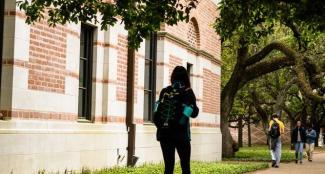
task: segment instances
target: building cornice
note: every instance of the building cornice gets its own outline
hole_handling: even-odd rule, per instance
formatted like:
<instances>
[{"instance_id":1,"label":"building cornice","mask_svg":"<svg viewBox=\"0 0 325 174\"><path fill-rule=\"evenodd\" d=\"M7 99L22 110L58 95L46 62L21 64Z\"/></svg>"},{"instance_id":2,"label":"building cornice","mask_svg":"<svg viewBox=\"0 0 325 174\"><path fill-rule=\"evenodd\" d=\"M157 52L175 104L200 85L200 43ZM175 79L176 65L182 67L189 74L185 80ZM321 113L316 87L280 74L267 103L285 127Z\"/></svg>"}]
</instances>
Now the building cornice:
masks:
<instances>
[{"instance_id":1,"label":"building cornice","mask_svg":"<svg viewBox=\"0 0 325 174\"><path fill-rule=\"evenodd\" d=\"M185 48L189 51L194 53L199 56L202 56L208 58L208 60L212 61L212 62L217 64L220 65L222 64L222 61L218 59L211 54L201 49L198 49L191 46L185 41L182 39L176 36L164 31L159 31L158 33L157 31L158 37L163 37L179 44Z\"/></svg>"}]
</instances>

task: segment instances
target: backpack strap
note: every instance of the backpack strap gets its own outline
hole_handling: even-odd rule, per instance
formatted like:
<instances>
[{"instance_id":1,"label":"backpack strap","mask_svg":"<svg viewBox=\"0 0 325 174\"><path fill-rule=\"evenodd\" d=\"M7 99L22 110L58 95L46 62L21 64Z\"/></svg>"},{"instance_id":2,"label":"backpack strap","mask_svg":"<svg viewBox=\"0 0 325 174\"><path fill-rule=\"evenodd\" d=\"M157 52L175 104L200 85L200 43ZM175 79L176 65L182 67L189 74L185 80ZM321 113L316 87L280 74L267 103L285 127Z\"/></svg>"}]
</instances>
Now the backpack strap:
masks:
<instances>
[{"instance_id":1,"label":"backpack strap","mask_svg":"<svg viewBox=\"0 0 325 174\"><path fill-rule=\"evenodd\" d=\"M192 87L189 87L185 89L186 92L192 89L190 88Z\"/></svg>"}]
</instances>

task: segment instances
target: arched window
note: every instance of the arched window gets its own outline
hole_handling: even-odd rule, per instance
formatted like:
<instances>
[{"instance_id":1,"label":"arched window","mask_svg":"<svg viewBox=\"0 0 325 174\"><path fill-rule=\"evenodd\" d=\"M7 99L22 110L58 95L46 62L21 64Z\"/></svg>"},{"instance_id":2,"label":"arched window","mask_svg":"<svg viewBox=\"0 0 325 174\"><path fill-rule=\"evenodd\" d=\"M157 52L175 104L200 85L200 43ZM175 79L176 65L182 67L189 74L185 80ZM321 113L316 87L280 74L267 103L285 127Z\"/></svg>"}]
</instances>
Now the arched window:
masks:
<instances>
[{"instance_id":1,"label":"arched window","mask_svg":"<svg viewBox=\"0 0 325 174\"><path fill-rule=\"evenodd\" d=\"M194 18L192 18L188 24L188 29L187 38L189 45L195 48L199 48L200 44L200 34L198 24L196 19Z\"/></svg>"}]
</instances>

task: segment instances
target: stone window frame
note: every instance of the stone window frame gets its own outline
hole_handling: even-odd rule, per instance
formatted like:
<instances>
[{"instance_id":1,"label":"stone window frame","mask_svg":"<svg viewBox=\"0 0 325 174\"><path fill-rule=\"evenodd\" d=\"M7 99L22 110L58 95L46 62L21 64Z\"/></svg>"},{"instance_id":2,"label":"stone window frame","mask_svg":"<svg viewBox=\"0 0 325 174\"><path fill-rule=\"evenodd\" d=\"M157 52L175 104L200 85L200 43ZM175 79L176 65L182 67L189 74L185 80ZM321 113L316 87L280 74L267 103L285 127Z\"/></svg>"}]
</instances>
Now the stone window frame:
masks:
<instances>
[{"instance_id":1,"label":"stone window frame","mask_svg":"<svg viewBox=\"0 0 325 174\"><path fill-rule=\"evenodd\" d=\"M0 90L1 88L1 83L2 79L1 81L2 73L2 65L3 49L3 43L4 27L4 17L5 5L5 1L3 0L0 3ZM1 96L1 89L0 91L0 98Z\"/></svg>"},{"instance_id":2,"label":"stone window frame","mask_svg":"<svg viewBox=\"0 0 325 174\"><path fill-rule=\"evenodd\" d=\"M150 34L149 38L146 39L145 48L145 57L144 64L145 62L144 73L144 94L143 113L143 120L146 122L153 122L153 113L154 105L156 98L156 73L157 53L157 34L158 33L154 32ZM149 68L149 75L146 74L148 73L146 70L147 63L150 63Z\"/></svg>"},{"instance_id":3,"label":"stone window frame","mask_svg":"<svg viewBox=\"0 0 325 174\"><path fill-rule=\"evenodd\" d=\"M93 58L93 48L94 44L93 42L95 29L93 26L86 24L82 23L81 25L80 34L80 42L79 71L79 75L78 96L78 119L81 120L91 121L92 91L92 80ZM84 62L83 66L85 67L81 68L82 65L81 62ZM82 46L82 42L84 39L84 46ZM81 95L81 91L83 92Z\"/></svg>"}]
</instances>

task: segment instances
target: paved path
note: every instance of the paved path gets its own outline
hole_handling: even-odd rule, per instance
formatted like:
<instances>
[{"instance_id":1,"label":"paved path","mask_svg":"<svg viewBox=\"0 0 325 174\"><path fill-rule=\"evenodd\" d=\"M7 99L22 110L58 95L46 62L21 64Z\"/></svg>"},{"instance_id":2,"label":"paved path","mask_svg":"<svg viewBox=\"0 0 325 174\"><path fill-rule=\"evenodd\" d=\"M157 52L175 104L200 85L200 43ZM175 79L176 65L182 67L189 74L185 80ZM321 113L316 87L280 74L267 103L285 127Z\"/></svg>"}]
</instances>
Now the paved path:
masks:
<instances>
[{"instance_id":1,"label":"paved path","mask_svg":"<svg viewBox=\"0 0 325 174\"><path fill-rule=\"evenodd\" d=\"M304 161L303 159L303 164L287 163L282 163L280 164L280 168L270 168L268 169L255 172L252 174L325 174L325 153L314 153L314 157L313 162L309 162L305 159Z\"/></svg>"}]
</instances>

